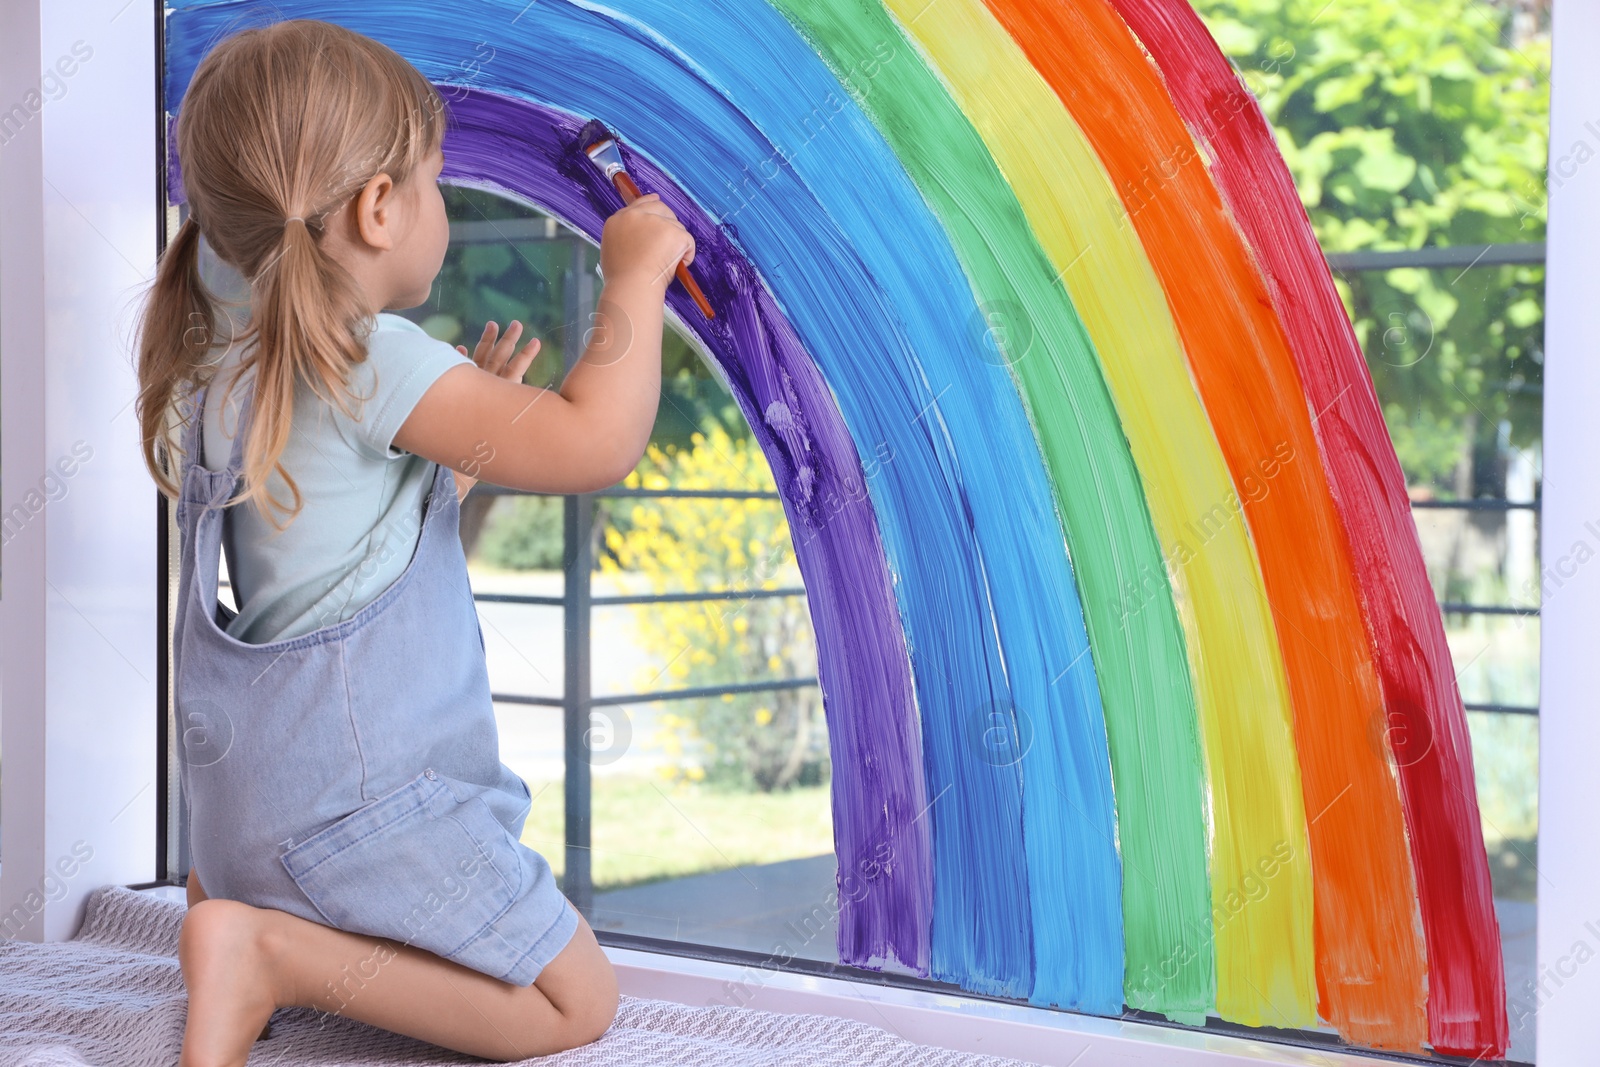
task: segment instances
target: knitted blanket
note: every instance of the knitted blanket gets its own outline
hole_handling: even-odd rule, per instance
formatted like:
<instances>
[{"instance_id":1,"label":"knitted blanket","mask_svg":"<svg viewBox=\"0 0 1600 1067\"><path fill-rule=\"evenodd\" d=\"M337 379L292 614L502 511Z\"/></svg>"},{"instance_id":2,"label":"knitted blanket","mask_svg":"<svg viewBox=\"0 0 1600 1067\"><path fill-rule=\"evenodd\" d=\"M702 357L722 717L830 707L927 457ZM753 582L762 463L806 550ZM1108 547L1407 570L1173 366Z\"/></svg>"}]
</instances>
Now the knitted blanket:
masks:
<instances>
[{"instance_id":1,"label":"knitted blanket","mask_svg":"<svg viewBox=\"0 0 1600 1067\"><path fill-rule=\"evenodd\" d=\"M184 905L115 886L93 894L81 929L73 940L43 945L13 941L0 945L0 1067L169 1067L178 1061L187 1003L176 954ZM696 1007L623 995L613 1027L598 1041L579 1049L522 1063L542 1067L648 1067L652 1065L792 1067L1028 1067L1020 1062L911 1044L877 1027L823 1015L772 1013L734 1007ZM486 1062L341 1018L303 1009L285 1009L274 1015L270 1037L257 1043L249 1061L252 1067L439 1065Z\"/></svg>"}]
</instances>

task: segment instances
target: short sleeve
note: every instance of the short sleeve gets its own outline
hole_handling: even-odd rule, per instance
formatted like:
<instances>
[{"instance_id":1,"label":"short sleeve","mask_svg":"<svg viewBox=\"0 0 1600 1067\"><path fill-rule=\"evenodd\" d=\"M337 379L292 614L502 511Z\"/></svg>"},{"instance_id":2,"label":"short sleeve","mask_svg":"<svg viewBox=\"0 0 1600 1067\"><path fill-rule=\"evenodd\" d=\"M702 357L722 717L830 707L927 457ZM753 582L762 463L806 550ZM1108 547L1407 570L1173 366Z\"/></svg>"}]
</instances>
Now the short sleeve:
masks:
<instances>
[{"instance_id":1,"label":"short sleeve","mask_svg":"<svg viewBox=\"0 0 1600 1067\"><path fill-rule=\"evenodd\" d=\"M362 399L359 420L351 421L335 408L335 417L348 440L358 452L372 459L394 459L406 454L392 447L393 438L430 386L449 369L462 364L473 365L473 360L446 342L431 337L421 327L400 316L382 312L375 316L376 324L369 337L367 362L351 368L351 392Z\"/></svg>"}]
</instances>

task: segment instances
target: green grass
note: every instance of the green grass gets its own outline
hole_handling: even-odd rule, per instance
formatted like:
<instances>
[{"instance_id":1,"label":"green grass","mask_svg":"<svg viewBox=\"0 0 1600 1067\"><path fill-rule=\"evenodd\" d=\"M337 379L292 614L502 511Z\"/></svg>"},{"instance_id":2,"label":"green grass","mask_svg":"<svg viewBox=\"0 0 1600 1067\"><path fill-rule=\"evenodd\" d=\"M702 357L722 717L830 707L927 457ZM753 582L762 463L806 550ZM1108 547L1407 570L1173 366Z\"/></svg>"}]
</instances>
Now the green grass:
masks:
<instances>
[{"instance_id":1,"label":"green grass","mask_svg":"<svg viewBox=\"0 0 1600 1067\"><path fill-rule=\"evenodd\" d=\"M749 865L762 864L833 852L833 843L828 786L802 787L771 794L736 792L700 784L673 784L647 777L594 777L592 809L592 880L599 891ZM559 877L564 867L562 782L528 782L534 799L521 841L543 854Z\"/></svg>"}]
</instances>

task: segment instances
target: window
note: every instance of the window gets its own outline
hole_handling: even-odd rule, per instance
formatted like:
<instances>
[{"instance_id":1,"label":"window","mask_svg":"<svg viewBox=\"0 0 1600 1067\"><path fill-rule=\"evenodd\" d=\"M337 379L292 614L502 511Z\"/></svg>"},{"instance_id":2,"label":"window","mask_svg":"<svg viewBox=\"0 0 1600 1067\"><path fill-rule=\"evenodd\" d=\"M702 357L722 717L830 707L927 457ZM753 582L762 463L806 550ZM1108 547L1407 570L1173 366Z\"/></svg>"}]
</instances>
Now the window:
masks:
<instances>
[{"instance_id":1,"label":"window","mask_svg":"<svg viewBox=\"0 0 1600 1067\"><path fill-rule=\"evenodd\" d=\"M546 856L604 941L797 968L834 966L837 899L827 736L805 595L771 472L725 382L680 335L665 341L663 398L649 453L622 487L581 497L544 497L477 486L462 508L462 532L485 636L505 761L527 780L536 799L523 839ZM1533 1061L1534 908L1538 887L1537 751L1539 607L1561 584L1537 557L1541 477L1544 167L1548 129L1548 8L1465 0L1419 8L1367 0L1199 0L1197 7L1266 110L1357 330L1400 460L1470 716L1480 806L1502 932L1515 1060ZM580 352L599 283L593 246L550 216L478 189L451 189L452 247L428 305L406 313L437 338L470 346L482 321L518 319L545 343L527 381L553 385ZM1327 1035L1287 1034L1313 1044Z\"/></svg>"},{"instance_id":2,"label":"window","mask_svg":"<svg viewBox=\"0 0 1600 1067\"><path fill-rule=\"evenodd\" d=\"M1543 599L1558 594L1563 577L1540 566L1538 530L1542 473L1544 253L1550 57L1549 6L1468 0L1422 7L1381 3L1300 3L1295 0L1201 0L1195 6L1264 107L1357 329L1406 478L1427 565L1442 611L1471 730L1480 809L1502 935L1514 1060L1534 1061L1535 915L1538 888L1538 785L1539 613Z\"/></svg>"},{"instance_id":3,"label":"window","mask_svg":"<svg viewBox=\"0 0 1600 1067\"><path fill-rule=\"evenodd\" d=\"M650 454L624 488L578 502L477 494L468 513L482 516L472 555L501 709L506 756L539 792L526 840L551 858L599 931L622 943L638 938L834 962L827 750L814 682L815 652L791 551L758 585L749 581L751 542L766 549L787 536L768 470L718 378L679 341L669 338L663 403ZM1533 1060L1532 1006L1522 982L1533 973L1533 909L1537 891L1538 604L1558 576L1542 573L1537 553L1542 413L1543 177L1548 100L1548 15L1510 14L1486 3L1405 13L1385 4L1354 5L1323 21L1315 4L1205 2L1199 8L1272 120L1362 343L1410 489L1416 522L1468 707L1484 830L1501 922L1514 1038L1512 1059ZM454 200L460 242L424 326L459 341L460 322L515 315L543 324L540 381L552 382L582 319L588 247L538 217L490 222L515 210L466 192ZM563 767L562 715L591 739L590 767ZM507 291L544 294L548 310L514 308ZM559 559L578 560L564 587L554 572ZM535 245L502 240L545 225ZM588 658L589 679L569 678Z\"/></svg>"}]
</instances>

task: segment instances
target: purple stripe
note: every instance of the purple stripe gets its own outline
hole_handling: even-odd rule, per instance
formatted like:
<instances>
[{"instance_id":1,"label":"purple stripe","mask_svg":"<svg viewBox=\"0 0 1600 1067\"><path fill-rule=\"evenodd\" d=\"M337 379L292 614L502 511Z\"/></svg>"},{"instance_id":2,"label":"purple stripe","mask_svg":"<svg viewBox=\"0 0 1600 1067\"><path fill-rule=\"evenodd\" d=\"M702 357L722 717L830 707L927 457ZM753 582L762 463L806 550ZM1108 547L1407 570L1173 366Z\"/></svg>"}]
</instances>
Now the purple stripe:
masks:
<instances>
[{"instance_id":1,"label":"purple stripe","mask_svg":"<svg viewBox=\"0 0 1600 1067\"><path fill-rule=\"evenodd\" d=\"M923 975L927 971L931 917L931 867L926 822L918 820L927 803L908 656L886 560L860 459L826 383L749 261L692 200L658 169L623 146L625 161L643 191L659 193L697 240L694 272L718 316L707 322L679 284L670 285L667 304L721 367L774 473L788 518L813 620L832 757L832 805L838 870L839 952L842 962L867 966L893 958ZM584 120L509 96L455 87L446 89L452 124L446 138L446 179L492 185L527 199L597 241L605 216L621 205L616 192L577 149L577 133Z\"/></svg>"}]
</instances>

